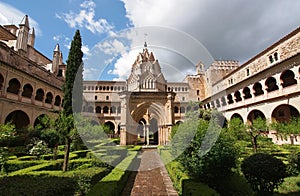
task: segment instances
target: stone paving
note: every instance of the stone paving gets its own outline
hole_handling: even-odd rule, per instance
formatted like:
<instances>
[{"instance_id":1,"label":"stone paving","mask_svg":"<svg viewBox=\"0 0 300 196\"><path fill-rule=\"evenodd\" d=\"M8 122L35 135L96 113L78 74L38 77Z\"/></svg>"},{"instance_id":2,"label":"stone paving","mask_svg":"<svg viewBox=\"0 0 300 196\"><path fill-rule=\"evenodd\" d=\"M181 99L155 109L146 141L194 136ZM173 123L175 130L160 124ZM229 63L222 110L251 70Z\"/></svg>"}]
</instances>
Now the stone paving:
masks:
<instances>
[{"instance_id":1,"label":"stone paving","mask_svg":"<svg viewBox=\"0 0 300 196\"><path fill-rule=\"evenodd\" d=\"M122 196L129 196L127 195L134 196L178 196L178 194L174 188L171 180L166 169L163 164L158 154L156 149L149 150L144 150L141 155L141 159L140 166L137 172L133 172L130 177L124 190L123 191Z\"/></svg>"}]
</instances>

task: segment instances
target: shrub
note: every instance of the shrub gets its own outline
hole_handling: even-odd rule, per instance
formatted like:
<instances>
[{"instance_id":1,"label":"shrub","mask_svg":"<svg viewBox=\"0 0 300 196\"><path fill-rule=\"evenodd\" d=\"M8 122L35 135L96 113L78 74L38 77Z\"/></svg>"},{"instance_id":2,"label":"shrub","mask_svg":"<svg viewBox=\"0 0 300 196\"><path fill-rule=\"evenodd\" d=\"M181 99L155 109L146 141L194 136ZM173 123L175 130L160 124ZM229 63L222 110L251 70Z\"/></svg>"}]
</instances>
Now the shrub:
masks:
<instances>
[{"instance_id":1,"label":"shrub","mask_svg":"<svg viewBox=\"0 0 300 196\"><path fill-rule=\"evenodd\" d=\"M286 171L286 166L281 160L274 157L268 154L258 153L259 154L254 154L248 157L242 162L241 169L247 180L251 185L253 190L257 192L260 195L270 195L273 193L274 189L278 187L283 181L286 176L287 176Z\"/></svg>"},{"instance_id":2,"label":"shrub","mask_svg":"<svg viewBox=\"0 0 300 196\"><path fill-rule=\"evenodd\" d=\"M12 160L8 160L5 165L5 168L4 169L6 173L15 171L29 167L40 164L42 162L38 161L26 161Z\"/></svg>"},{"instance_id":3,"label":"shrub","mask_svg":"<svg viewBox=\"0 0 300 196\"><path fill-rule=\"evenodd\" d=\"M221 128L216 124L211 124L215 122L212 122L202 120L198 120L197 130L189 145L182 154L179 159L182 164L188 172L190 176L203 182L205 182L211 185L215 184L219 180L230 175L232 172L232 168L236 167L239 152L234 143L232 137L228 136L225 132L221 132ZM186 129L182 130L180 126L175 137L182 133L183 136L187 133Z\"/></svg>"},{"instance_id":4,"label":"shrub","mask_svg":"<svg viewBox=\"0 0 300 196\"><path fill-rule=\"evenodd\" d=\"M185 172L183 167L179 162L175 161L171 162L166 165L166 168L172 181L174 186L179 193L182 193L182 189L183 183L182 185L183 180L189 179L187 172Z\"/></svg>"},{"instance_id":5,"label":"shrub","mask_svg":"<svg viewBox=\"0 0 300 196\"><path fill-rule=\"evenodd\" d=\"M211 188L207 185L200 182L196 182L191 180L184 180L183 183L183 191L182 195L185 196L193 195L202 196L219 196L219 195L215 190Z\"/></svg>"},{"instance_id":6,"label":"shrub","mask_svg":"<svg viewBox=\"0 0 300 196\"><path fill-rule=\"evenodd\" d=\"M300 168L300 152L296 152L298 153L294 153L289 156L288 159L287 171L290 176L295 176L299 174Z\"/></svg>"},{"instance_id":7,"label":"shrub","mask_svg":"<svg viewBox=\"0 0 300 196\"><path fill-rule=\"evenodd\" d=\"M24 175L22 176L5 176L0 179L0 191L1 195L21 195L25 196L38 195L42 195L53 196L60 195L64 196L74 195L75 190L76 188L76 184L73 179L64 177L48 176L44 175L40 176Z\"/></svg>"}]
</instances>

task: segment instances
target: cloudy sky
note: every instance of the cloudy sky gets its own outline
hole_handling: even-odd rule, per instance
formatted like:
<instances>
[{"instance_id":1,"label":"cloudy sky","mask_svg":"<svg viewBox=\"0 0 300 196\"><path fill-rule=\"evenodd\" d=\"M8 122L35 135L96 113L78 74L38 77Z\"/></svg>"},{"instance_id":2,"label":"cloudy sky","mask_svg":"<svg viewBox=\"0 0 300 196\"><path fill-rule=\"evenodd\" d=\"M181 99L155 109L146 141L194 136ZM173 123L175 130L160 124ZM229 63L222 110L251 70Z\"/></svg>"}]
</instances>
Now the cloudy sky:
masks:
<instances>
[{"instance_id":1,"label":"cloudy sky","mask_svg":"<svg viewBox=\"0 0 300 196\"><path fill-rule=\"evenodd\" d=\"M76 29L79 29L82 37L85 67L84 77L88 80L114 80L127 78L132 64L137 54L142 51L144 42L147 41L149 50L153 51L155 56L159 60L163 71L168 81L181 81L185 74L194 74L194 65L201 61L207 66L214 60L239 60L241 64L246 61L290 32L300 26L300 15L299 11L300 1L292 0L254 0L250 1L240 0L140 0L104 0L98 1L88 0L84 1L76 0L46 0L33 2L21 0L5 0L0 2L0 24L18 24L27 13L30 18L30 26L36 29L36 48L51 59L56 42L60 44L64 57L64 62L67 58L70 44Z\"/></svg>"}]
</instances>

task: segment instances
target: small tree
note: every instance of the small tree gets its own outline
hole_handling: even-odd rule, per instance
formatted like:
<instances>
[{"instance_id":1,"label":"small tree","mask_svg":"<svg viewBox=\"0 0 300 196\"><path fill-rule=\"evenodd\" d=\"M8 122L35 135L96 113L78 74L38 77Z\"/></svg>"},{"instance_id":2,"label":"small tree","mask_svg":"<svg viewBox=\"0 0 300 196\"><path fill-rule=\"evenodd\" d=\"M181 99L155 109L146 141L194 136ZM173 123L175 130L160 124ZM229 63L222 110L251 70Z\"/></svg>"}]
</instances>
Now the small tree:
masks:
<instances>
[{"instance_id":1,"label":"small tree","mask_svg":"<svg viewBox=\"0 0 300 196\"><path fill-rule=\"evenodd\" d=\"M259 135L260 137L262 133L265 133L268 128L266 121L266 120L260 117L258 117L252 121L252 124L248 126L248 130L247 132L251 138L251 142L253 146L254 153L258 152L257 151L258 145L258 140L257 142Z\"/></svg>"},{"instance_id":2,"label":"small tree","mask_svg":"<svg viewBox=\"0 0 300 196\"><path fill-rule=\"evenodd\" d=\"M260 195L272 195L273 191L282 183L284 179L287 175L286 170L286 166L281 160L276 158L268 154L258 153L252 155L248 157L242 162L241 169L244 175L247 180L251 185L254 191L255 191Z\"/></svg>"},{"instance_id":3,"label":"small tree","mask_svg":"<svg viewBox=\"0 0 300 196\"><path fill-rule=\"evenodd\" d=\"M236 167L236 163L238 155L238 149L234 145L232 138L227 135L223 132L221 132L221 128L217 121L209 121L200 119L196 128L197 129L195 135L191 135L187 136L186 133L191 134L191 132L195 127L191 121L187 124L183 123L179 128L176 136L172 139L176 139L178 136L178 144L175 143L172 147L172 149L177 150L177 149L182 150L183 145L182 142L186 143L189 142L189 144L180 157L180 161L185 167L191 176L211 184L218 182L218 180L230 175L231 169ZM190 143L188 140L191 138Z\"/></svg>"},{"instance_id":4,"label":"small tree","mask_svg":"<svg viewBox=\"0 0 300 196\"><path fill-rule=\"evenodd\" d=\"M227 131L234 137L238 140L244 140L249 139L248 135L247 134L247 128L246 126L241 119L237 118L234 118L230 120L228 124Z\"/></svg>"}]
</instances>

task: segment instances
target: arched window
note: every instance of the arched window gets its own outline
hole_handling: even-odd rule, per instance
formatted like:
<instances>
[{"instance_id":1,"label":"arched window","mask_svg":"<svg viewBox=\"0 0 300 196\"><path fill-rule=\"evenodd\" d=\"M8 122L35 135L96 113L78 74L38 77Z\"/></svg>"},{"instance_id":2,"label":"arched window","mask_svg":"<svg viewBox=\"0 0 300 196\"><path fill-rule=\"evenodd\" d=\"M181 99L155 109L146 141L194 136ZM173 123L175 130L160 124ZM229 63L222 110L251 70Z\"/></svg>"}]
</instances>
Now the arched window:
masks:
<instances>
[{"instance_id":1,"label":"arched window","mask_svg":"<svg viewBox=\"0 0 300 196\"><path fill-rule=\"evenodd\" d=\"M9 81L9 85L7 89L7 92L15 94L18 94L19 92L19 90L21 86L20 81L15 78L14 78Z\"/></svg>"},{"instance_id":2,"label":"arched window","mask_svg":"<svg viewBox=\"0 0 300 196\"><path fill-rule=\"evenodd\" d=\"M113 106L111 108L111 113L114 114L116 113L116 108L117 107Z\"/></svg>"},{"instance_id":3,"label":"arched window","mask_svg":"<svg viewBox=\"0 0 300 196\"><path fill-rule=\"evenodd\" d=\"M183 107L180 107L180 113L185 113L185 107L181 106Z\"/></svg>"},{"instance_id":4,"label":"arched window","mask_svg":"<svg viewBox=\"0 0 300 196\"><path fill-rule=\"evenodd\" d=\"M227 104L226 101L225 97L223 97L221 98L222 106L225 106Z\"/></svg>"},{"instance_id":5,"label":"arched window","mask_svg":"<svg viewBox=\"0 0 300 196\"><path fill-rule=\"evenodd\" d=\"M109 112L109 108L106 106L103 107L103 112L104 114L108 114Z\"/></svg>"},{"instance_id":6,"label":"arched window","mask_svg":"<svg viewBox=\"0 0 300 196\"><path fill-rule=\"evenodd\" d=\"M231 94L230 94L227 96L228 104L232 104L233 103L233 99Z\"/></svg>"},{"instance_id":7,"label":"arched window","mask_svg":"<svg viewBox=\"0 0 300 196\"><path fill-rule=\"evenodd\" d=\"M236 102L242 101L241 94L239 91L237 91L234 93L235 99Z\"/></svg>"},{"instance_id":8,"label":"arched window","mask_svg":"<svg viewBox=\"0 0 300 196\"><path fill-rule=\"evenodd\" d=\"M174 113L179 113L179 109L176 105L174 108Z\"/></svg>"},{"instance_id":9,"label":"arched window","mask_svg":"<svg viewBox=\"0 0 300 196\"><path fill-rule=\"evenodd\" d=\"M216 101L216 107L220 107L220 100L218 98Z\"/></svg>"},{"instance_id":10,"label":"arched window","mask_svg":"<svg viewBox=\"0 0 300 196\"><path fill-rule=\"evenodd\" d=\"M290 86L298 83L296 82L298 81L296 81L294 72L290 70L286 70L288 71L285 71L281 74L280 79L282 80L282 84L283 88L288 87L286 86Z\"/></svg>"},{"instance_id":11,"label":"arched window","mask_svg":"<svg viewBox=\"0 0 300 196\"><path fill-rule=\"evenodd\" d=\"M244 99L248 99L252 97L250 90L248 87L246 87L243 89Z\"/></svg>"},{"instance_id":12,"label":"arched window","mask_svg":"<svg viewBox=\"0 0 300 196\"><path fill-rule=\"evenodd\" d=\"M262 85L258 82L254 84L253 87L254 92L255 90L254 95L256 96L264 94L263 90L262 89Z\"/></svg>"},{"instance_id":13,"label":"arched window","mask_svg":"<svg viewBox=\"0 0 300 196\"><path fill-rule=\"evenodd\" d=\"M51 92L48 92L46 95L45 103L52 104L53 96Z\"/></svg>"},{"instance_id":14,"label":"arched window","mask_svg":"<svg viewBox=\"0 0 300 196\"><path fill-rule=\"evenodd\" d=\"M0 91L2 89L4 81L4 76L3 78L2 74L0 74Z\"/></svg>"},{"instance_id":15,"label":"arched window","mask_svg":"<svg viewBox=\"0 0 300 196\"><path fill-rule=\"evenodd\" d=\"M44 100L44 92L41 88L37 90L36 93L35 100L42 101Z\"/></svg>"},{"instance_id":16,"label":"arched window","mask_svg":"<svg viewBox=\"0 0 300 196\"><path fill-rule=\"evenodd\" d=\"M96 108L96 113L101 113L101 108L102 107L98 106Z\"/></svg>"},{"instance_id":17,"label":"arched window","mask_svg":"<svg viewBox=\"0 0 300 196\"><path fill-rule=\"evenodd\" d=\"M32 86L30 84L26 84L23 88L22 96L24 97L31 98L33 90Z\"/></svg>"},{"instance_id":18,"label":"arched window","mask_svg":"<svg viewBox=\"0 0 300 196\"><path fill-rule=\"evenodd\" d=\"M61 98L58 94L55 98L55 102L54 105L56 106L60 106L61 100Z\"/></svg>"},{"instance_id":19,"label":"arched window","mask_svg":"<svg viewBox=\"0 0 300 196\"><path fill-rule=\"evenodd\" d=\"M273 77L271 77L267 79L265 83L265 84L267 87L267 92L271 92L279 89L277 85L276 79Z\"/></svg>"}]
</instances>

